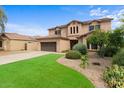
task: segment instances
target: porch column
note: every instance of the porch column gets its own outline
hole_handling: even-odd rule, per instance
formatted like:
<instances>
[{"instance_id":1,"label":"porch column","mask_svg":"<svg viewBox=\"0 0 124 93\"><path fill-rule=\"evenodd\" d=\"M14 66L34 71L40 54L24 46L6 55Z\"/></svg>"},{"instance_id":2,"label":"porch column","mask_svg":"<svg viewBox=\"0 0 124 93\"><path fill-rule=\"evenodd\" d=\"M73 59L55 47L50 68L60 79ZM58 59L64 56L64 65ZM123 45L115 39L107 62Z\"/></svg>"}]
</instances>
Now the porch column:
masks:
<instances>
[{"instance_id":1,"label":"porch column","mask_svg":"<svg viewBox=\"0 0 124 93\"><path fill-rule=\"evenodd\" d=\"M90 43L89 46L89 50L93 49L92 48Z\"/></svg>"}]
</instances>

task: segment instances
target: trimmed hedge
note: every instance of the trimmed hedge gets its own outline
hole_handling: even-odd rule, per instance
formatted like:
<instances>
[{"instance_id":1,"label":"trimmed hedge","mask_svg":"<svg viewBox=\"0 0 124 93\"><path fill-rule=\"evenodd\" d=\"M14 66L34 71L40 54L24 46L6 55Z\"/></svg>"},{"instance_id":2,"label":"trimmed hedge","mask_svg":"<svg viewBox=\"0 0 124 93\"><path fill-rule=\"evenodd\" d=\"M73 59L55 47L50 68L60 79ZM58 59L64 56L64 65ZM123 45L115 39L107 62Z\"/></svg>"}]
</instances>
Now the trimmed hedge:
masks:
<instances>
[{"instance_id":1,"label":"trimmed hedge","mask_svg":"<svg viewBox=\"0 0 124 93\"><path fill-rule=\"evenodd\" d=\"M81 57L81 53L77 51L71 50L70 51L66 53L65 57L69 59L80 59Z\"/></svg>"}]
</instances>

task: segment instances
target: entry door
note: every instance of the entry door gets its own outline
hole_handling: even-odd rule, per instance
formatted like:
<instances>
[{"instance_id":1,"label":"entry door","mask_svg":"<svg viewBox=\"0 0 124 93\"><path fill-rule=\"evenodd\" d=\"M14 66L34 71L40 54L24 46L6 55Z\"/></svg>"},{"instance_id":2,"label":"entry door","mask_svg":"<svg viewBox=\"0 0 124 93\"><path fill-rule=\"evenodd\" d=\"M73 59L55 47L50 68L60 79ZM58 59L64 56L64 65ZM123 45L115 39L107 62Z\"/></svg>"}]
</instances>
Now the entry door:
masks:
<instances>
[{"instance_id":1,"label":"entry door","mask_svg":"<svg viewBox=\"0 0 124 93\"><path fill-rule=\"evenodd\" d=\"M27 43L25 43L25 50L27 50Z\"/></svg>"},{"instance_id":2,"label":"entry door","mask_svg":"<svg viewBox=\"0 0 124 93\"><path fill-rule=\"evenodd\" d=\"M74 45L78 43L78 40L70 40L70 48L72 49Z\"/></svg>"}]
</instances>

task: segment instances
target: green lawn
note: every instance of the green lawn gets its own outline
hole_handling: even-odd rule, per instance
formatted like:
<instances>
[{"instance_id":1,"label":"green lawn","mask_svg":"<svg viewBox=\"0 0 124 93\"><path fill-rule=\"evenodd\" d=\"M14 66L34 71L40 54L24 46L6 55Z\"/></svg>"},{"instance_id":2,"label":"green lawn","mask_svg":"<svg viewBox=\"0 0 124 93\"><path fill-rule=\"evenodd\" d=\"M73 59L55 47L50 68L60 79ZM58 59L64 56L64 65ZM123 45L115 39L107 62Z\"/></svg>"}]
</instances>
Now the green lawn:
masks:
<instances>
[{"instance_id":1,"label":"green lawn","mask_svg":"<svg viewBox=\"0 0 124 93\"><path fill-rule=\"evenodd\" d=\"M0 87L4 87L8 88L10 87L15 88L19 87L20 88L60 88L81 88L79 87L88 88L86 87L90 88L95 86L86 78L86 77L75 71L56 62L57 59L63 55L57 54L49 54L47 55L46 55L30 59L20 61L20 62L11 63L11 64L0 65Z\"/></svg>"}]
</instances>

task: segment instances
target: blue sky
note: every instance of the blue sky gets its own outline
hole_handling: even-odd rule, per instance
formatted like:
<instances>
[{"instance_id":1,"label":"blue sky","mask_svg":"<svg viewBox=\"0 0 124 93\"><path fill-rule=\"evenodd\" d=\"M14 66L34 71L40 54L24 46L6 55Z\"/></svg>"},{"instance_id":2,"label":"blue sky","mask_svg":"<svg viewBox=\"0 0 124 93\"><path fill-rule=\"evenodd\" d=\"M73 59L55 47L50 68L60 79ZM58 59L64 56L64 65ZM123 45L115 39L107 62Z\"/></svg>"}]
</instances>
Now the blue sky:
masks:
<instances>
[{"instance_id":1,"label":"blue sky","mask_svg":"<svg viewBox=\"0 0 124 93\"><path fill-rule=\"evenodd\" d=\"M113 22L112 23L112 27L113 29L121 24L118 20L119 20L121 14L124 14L124 6L118 6L120 5L113 6L115 5L111 6L103 5L99 6L91 5L80 5L82 6L76 5L67 6L57 5L59 6L55 5L52 6L48 5L43 5L39 6L31 5L32 6L26 5L28 6L22 5L10 5L6 6L2 6L5 11L6 14L8 18L8 22L6 28L6 32L14 32L22 34L31 35L47 35L48 33L47 29L55 26L65 24L72 20L78 20L83 21L92 19L96 19L106 17L110 17L114 18Z\"/></svg>"}]
</instances>

